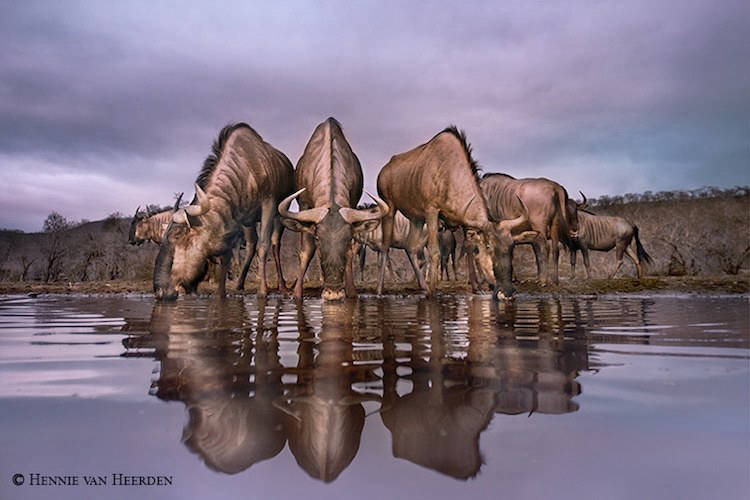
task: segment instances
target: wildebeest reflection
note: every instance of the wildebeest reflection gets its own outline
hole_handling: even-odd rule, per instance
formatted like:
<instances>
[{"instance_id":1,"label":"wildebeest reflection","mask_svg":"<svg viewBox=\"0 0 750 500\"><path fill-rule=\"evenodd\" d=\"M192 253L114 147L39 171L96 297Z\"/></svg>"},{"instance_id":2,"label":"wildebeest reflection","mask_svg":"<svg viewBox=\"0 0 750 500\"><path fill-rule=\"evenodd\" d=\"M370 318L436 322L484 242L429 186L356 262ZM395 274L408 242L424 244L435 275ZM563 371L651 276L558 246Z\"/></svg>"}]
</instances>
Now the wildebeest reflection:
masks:
<instances>
[{"instance_id":1,"label":"wildebeest reflection","mask_svg":"<svg viewBox=\"0 0 750 500\"><path fill-rule=\"evenodd\" d=\"M572 399L581 393L581 386L576 379L581 371L589 370L588 345L570 339L566 340L551 333L541 333L536 337L525 339L512 327L501 328L502 323L514 325L517 305L511 303L499 305L478 298L469 301L468 306L470 344L468 357L472 362L472 375L478 375L477 370L482 367L481 377L497 391L496 412L511 415L524 413L561 414L578 411L580 405ZM487 325L478 325L482 318L489 318L496 333L490 340L479 332L486 331ZM550 315L540 307L539 318L546 326Z\"/></svg>"},{"instance_id":2,"label":"wildebeest reflection","mask_svg":"<svg viewBox=\"0 0 750 500\"><path fill-rule=\"evenodd\" d=\"M412 342L411 361L413 389L410 394L399 396L396 389L398 379L393 347L393 337L389 336L384 340L384 391L382 417L383 422L392 433L392 449L394 456L460 479L467 479L477 474L483 461L479 449L479 436L491 420L495 406L495 392L491 389L473 386L467 377L451 378L445 372L445 360L444 349L445 335L440 305L435 300L427 300L420 304L420 313L426 315L431 329L430 349L428 354L423 344ZM422 360L428 355L429 362Z\"/></svg>"},{"instance_id":3,"label":"wildebeest reflection","mask_svg":"<svg viewBox=\"0 0 750 500\"><path fill-rule=\"evenodd\" d=\"M318 354L314 356L313 343L314 333L306 321L303 306L299 306L298 323L300 337L297 386L286 394L278 406L286 412L285 424L290 448L298 464L312 477L328 482L334 481L351 462L359 449L361 434L365 419L365 411L362 402L368 400L379 400L378 396L354 392L351 385L354 380L376 380L368 367L354 366L353 339L357 328L353 319L356 309L356 301L324 302L322 306L322 323L317 346Z\"/></svg>"},{"instance_id":4,"label":"wildebeest reflection","mask_svg":"<svg viewBox=\"0 0 750 500\"><path fill-rule=\"evenodd\" d=\"M261 461L274 457L284 448L286 438L282 423L282 414L272 403L282 394L281 373L275 327L264 335L264 308L260 309L254 337L252 328L242 327L248 320L245 305L240 299L212 303L206 311L196 311L187 303L157 303L154 308L150 330L161 367L155 393L160 399L184 401L188 412L188 421L183 430L182 440L187 447L201 457L209 468L229 474L238 473ZM277 316L279 303L274 307Z\"/></svg>"},{"instance_id":5,"label":"wildebeest reflection","mask_svg":"<svg viewBox=\"0 0 750 500\"><path fill-rule=\"evenodd\" d=\"M552 339L531 341L517 339L513 328L514 304L501 304L479 297L473 297L468 300L466 312L448 307L443 303L428 299L419 302L417 315L430 327L429 345L415 336L410 336L411 349L409 360L403 363L396 361L405 354L396 352L394 343L407 341L400 332L386 331L383 336L383 383L384 389L382 419L392 435L392 451L395 456L459 479L467 479L477 474L483 462L479 446L479 437L496 413L514 414L529 413L561 414L576 411L579 405L571 399L581 392L579 383L575 379L580 371L589 368L586 345ZM468 345L464 348L447 347L450 336L444 325L466 316ZM406 377L414 386L409 394L399 395L398 367L409 367L413 373ZM385 318L393 314L384 309L381 313Z\"/></svg>"}]
</instances>

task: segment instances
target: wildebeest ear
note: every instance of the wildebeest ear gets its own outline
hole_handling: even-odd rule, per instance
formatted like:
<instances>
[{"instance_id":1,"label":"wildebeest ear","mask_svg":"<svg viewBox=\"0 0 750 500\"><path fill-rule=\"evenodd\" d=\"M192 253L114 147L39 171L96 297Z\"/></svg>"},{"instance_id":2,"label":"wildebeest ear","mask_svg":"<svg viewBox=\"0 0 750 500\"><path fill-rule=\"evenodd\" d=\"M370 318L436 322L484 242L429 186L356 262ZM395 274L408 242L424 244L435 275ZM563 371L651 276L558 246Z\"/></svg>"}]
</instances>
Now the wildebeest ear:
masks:
<instances>
[{"instance_id":1,"label":"wildebeest ear","mask_svg":"<svg viewBox=\"0 0 750 500\"><path fill-rule=\"evenodd\" d=\"M526 243L531 242L539 235L539 231L524 231L516 235L513 235L513 239L515 243Z\"/></svg>"},{"instance_id":2,"label":"wildebeest ear","mask_svg":"<svg viewBox=\"0 0 750 500\"><path fill-rule=\"evenodd\" d=\"M372 231L378 227L380 223L380 219L369 220L360 222L353 224L352 228L355 233L369 232Z\"/></svg>"},{"instance_id":3,"label":"wildebeest ear","mask_svg":"<svg viewBox=\"0 0 750 500\"><path fill-rule=\"evenodd\" d=\"M314 224L305 224L299 221L283 217L281 219L282 224L287 228L293 231L300 232L306 232L314 235Z\"/></svg>"}]
</instances>

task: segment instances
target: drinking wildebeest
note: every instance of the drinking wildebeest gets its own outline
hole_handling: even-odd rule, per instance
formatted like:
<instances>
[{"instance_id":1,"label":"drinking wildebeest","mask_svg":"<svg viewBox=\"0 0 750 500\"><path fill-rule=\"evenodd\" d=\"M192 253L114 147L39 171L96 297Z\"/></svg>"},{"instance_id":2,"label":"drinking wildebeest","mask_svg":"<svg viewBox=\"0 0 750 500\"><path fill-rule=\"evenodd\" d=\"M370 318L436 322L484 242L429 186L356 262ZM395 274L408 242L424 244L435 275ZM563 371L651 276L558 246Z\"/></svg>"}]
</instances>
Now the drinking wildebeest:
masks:
<instances>
[{"instance_id":1,"label":"drinking wildebeest","mask_svg":"<svg viewBox=\"0 0 750 500\"><path fill-rule=\"evenodd\" d=\"M525 206L528 211L528 221L521 229L535 230L539 234L535 239L529 242L533 247L539 279L557 284L559 280L558 262L559 258L559 240L569 249L576 232L578 224L575 207L570 208L568 202L569 198L567 192L560 184L545 178L516 179L506 174L496 173L486 173L482 178L480 185L486 199L491 219L498 220L516 217L522 214ZM552 269L547 268L551 254L552 260Z\"/></svg>"},{"instance_id":2,"label":"drinking wildebeest","mask_svg":"<svg viewBox=\"0 0 750 500\"><path fill-rule=\"evenodd\" d=\"M172 215L178 210L183 193L180 194L173 208L153 214L149 212L144 214L138 207L132 220L129 233L129 244L134 245L140 245L146 241L151 241L160 246L163 234L172 219ZM244 285L248 271L255 253L258 238L256 224L249 226L243 226L244 241L246 242L246 253L240 276L237 285L237 290L244 290ZM272 244L273 254L279 279L279 290L283 292L287 291L281 267L279 253L279 241L281 234L281 225L276 220L272 237ZM221 264L210 257L209 267ZM213 275L212 271L207 271L209 277Z\"/></svg>"},{"instance_id":3,"label":"drinking wildebeest","mask_svg":"<svg viewBox=\"0 0 750 500\"><path fill-rule=\"evenodd\" d=\"M493 285L495 298L513 295L510 273L510 257L513 244L537 236L533 230L513 235L527 223L527 213L510 220L492 221L478 181L478 167L471 155L471 150L464 134L453 125L440 132L428 142L402 154L395 155L381 170L377 182L379 194L389 206L388 216L383 219L383 240L380 257L378 293L382 293L386 259L392 241L395 211L400 210L411 222L407 253L414 269L423 225L427 223L428 245L431 268L437 270L439 265L438 222L442 218L449 227L463 226L471 251L484 279ZM430 273L429 288L419 271L417 276L420 287L430 295L435 293L439 276L437 272Z\"/></svg>"},{"instance_id":4,"label":"drinking wildebeest","mask_svg":"<svg viewBox=\"0 0 750 500\"><path fill-rule=\"evenodd\" d=\"M579 225L578 236L570 250L571 276L575 279L576 254L579 249L582 253L586 271L587 279L591 278L590 271L589 250L608 252L615 247L617 264L614 270L609 277L613 278L623 263L623 255L627 256L633 263L639 278L643 276L642 262L651 263L651 258L642 245L640 240L638 227L621 217L596 215L584 210L578 209L578 215ZM630 246L634 238L636 245L635 254Z\"/></svg>"},{"instance_id":5,"label":"drinking wildebeest","mask_svg":"<svg viewBox=\"0 0 750 500\"><path fill-rule=\"evenodd\" d=\"M183 193L180 193L172 209L163 210L157 213L152 213L147 209L146 213L140 212L140 205L136 210L131 222L128 240L129 244L134 245L140 245L147 241L151 241L160 246L163 234L172 218L172 216L179 208Z\"/></svg>"},{"instance_id":6,"label":"drinking wildebeest","mask_svg":"<svg viewBox=\"0 0 750 500\"><path fill-rule=\"evenodd\" d=\"M218 294L224 295L226 276L232 250L244 226L252 227L260 220L260 240L258 273L260 282L257 294L262 297L267 293L265 266L267 253L275 226L281 232L281 226L276 223L278 202L293 191L293 168L287 157L269 144L246 123L223 127L213 146L213 153L206 159L196 182L196 194L192 204L173 213L172 221L166 231L156 260L154 274L154 289L157 299L175 299L180 291L193 292L205 274L209 257L218 257L221 262L221 275Z\"/></svg>"},{"instance_id":7,"label":"drinking wildebeest","mask_svg":"<svg viewBox=\"0 0 750 500\"><path fill-rule=\"evenodd\" d=\"M299 190L282 201L278 206L284 225L291 229L302 233L298 276L294 292L295 297L302 298L304 276L317 247L320 246L320 262L324 283L323 300L339 300L346 295L351 297L356 295L353 278L353 251L352 238L354 233L370 230L377 226L388 208L383 201L373 197L379 207L374 210L363 210L355 208L363 191L363 176L360 163L346 139L339 123L333 118L329 118L316 127L297 165L295 173L296 186ZM290 204L296 196L301 210L296 213L289 211Z\"/></svg>"}]
</instances>

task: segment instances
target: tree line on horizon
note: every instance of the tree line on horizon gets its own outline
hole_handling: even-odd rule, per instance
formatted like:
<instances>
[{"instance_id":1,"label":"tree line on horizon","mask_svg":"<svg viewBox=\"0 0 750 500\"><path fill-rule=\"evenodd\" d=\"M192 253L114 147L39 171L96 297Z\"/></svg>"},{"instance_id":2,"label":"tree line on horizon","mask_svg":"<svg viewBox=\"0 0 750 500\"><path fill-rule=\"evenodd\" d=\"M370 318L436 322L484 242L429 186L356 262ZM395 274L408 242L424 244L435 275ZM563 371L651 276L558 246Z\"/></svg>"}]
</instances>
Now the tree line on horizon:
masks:
<instances>
[{"instance_id":1,"label":"tree line on horizon","mask_svg":"<svg viewBox=\"0 0 750 500\"><path fill-rule=\"evenodd\" d=\"M736 275L750 263L750 186L726 188L706 187L689 191L664 191L589 198L589 209L597 214L622 216L639 226L643 243L654 258L654 262L647 272L653 275ZM53 211L45 219L41 233L0 230L0 281L68 281L72 282L151 279L157 247L149 242L137 248L127 243L130 216L116 212L99 221L72 221ZM516 252L516 267L522 277L535 277L534 258L529 248L522 246ZM595 276L604 277L614 266L614 253L592 252L592 269ZM297 239L286 232L282 249L282 260L291 273L296 268ZM399 252L393 252L396 272L408 281L413 277L406 258ZM568 254L561 253L561 276L568 277ZM366 279L376 272L375 257L370 256L366 268ZM154 212L172 208L172 204L148 206ZM230 273L237 276L240 258L235 258ZM465 270L461 269L459 278L465 277ZM310 270L318 269L314 262Z\"/></svg>"}]
</instances>

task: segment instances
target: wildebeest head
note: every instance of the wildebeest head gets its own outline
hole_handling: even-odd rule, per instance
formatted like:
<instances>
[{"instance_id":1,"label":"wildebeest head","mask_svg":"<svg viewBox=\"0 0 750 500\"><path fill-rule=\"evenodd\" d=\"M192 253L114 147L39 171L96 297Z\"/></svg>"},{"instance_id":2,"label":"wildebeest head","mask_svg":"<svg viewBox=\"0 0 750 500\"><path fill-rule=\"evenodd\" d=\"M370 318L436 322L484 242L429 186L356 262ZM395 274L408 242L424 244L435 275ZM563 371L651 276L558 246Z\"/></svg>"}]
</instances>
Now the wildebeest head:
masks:
<instances>
[{"instance_id":1,"label":"wildebeest head","mask_svg":"<svg viewBox=\"0 0 750 500\"><path fill-rule=\"evenodd\" d=\"M576 239L578 238L578 234L579 224L577 211L586 209L588 205L586 196L580 190L579 192L583 198L581 203L569 198L566 207L566 216L568 223L571 238Z\"/></svg>"},{"instance_id":2,"label":"wildebeest head","mask_svg":"<svg viewBox=\"0 0 750 500\"><path fill-rule=\"evenodd\" d=\"M128 240L129 244L134 245L141 245L145 240L143 233L142 221L147 218L147 214L140 211L140 206L138 206L131 221L129 232Z\"/></svg>"},{"instance_id":3,"label":"wildebeest head","mask_svg":"<svg viewBox=\"0 0 750 500\"><path fill-rule=\"evenodd\" d=\"M304 188L284 199L279 205L279 212L285 226L295 231L303 231L313 235L320 250L320 259L324 283L324 290L322 295L325 300L341 300L344 296L343 286L346 256L355 233L371 231L379 226L380 221L388 212L387 204L372 194L367 193L377 204L377 209L354 209L346 207L329 206L317 207L295 213L288 210L292 200L306 190Z\"/></svg>"},{"instance_id":4,"label":"wildebeest head","mask_svg":"<svg viewBox=\"0 0 750 500\"><path fill-rule=\"evenodd\" d=\"M530 241L537 237L539 233L535 231L525 231L515 234L516 231L528 222L528 213L525 206L521 200L524 211L522 215L514 219L488 222L483 228L468 228L466 232L467 249L473 257L478 270L480 279L490 284L493 288L493 298L498 299L511 297L515 291L511 281L512 255L512 249L515 244Z\"/></svg>"},{"instance_id":5,"label":"wildebeest head","mask_svg":"<svg viewBox=\"0 0 750 500\"><path fill-rule=\"evenodd\" d=\"M155 297L161 300L175 300L179 293L192 293L206 274L208 257L222 252L226 243L223 238L217 237L204 222L204 218L211 209L211 202L205 192L196 184L196 197L194 203L172 213L172 220L165 231L156 260L153 278Z\"/></svg>"},{"instance_id":6,"label":"wildebeest head","mask_svg":"<svg viewBox=\"0 0 750 500\"><path fill-rule=\"evenodd\" d=\"M131 222L128 240L131 245L140 245L151 238L152 236L149 232L155 229L160 231L163 229L160 223L158 228L149 227L149 220L153 214L147 206L145 213L140 211L140 205L136 210ZM180 193L176 201L172 210L172 213L176 212L179 208L183 193Z\"/></svg>"}]
</instances>

